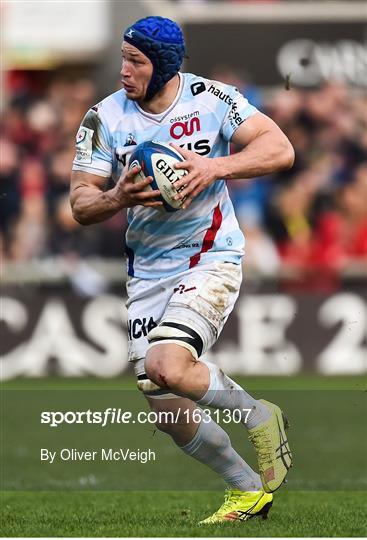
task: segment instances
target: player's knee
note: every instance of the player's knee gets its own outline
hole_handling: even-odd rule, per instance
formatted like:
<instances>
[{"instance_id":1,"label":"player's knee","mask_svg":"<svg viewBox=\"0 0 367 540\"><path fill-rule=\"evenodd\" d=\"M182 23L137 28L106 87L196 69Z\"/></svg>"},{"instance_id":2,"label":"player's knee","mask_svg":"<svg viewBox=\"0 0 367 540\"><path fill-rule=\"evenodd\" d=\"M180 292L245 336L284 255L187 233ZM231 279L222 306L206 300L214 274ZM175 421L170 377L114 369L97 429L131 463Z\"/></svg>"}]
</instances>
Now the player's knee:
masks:
<instances>
[{"instance_id":1,"label":"player's knee","mask_svg":"<svg viewBox=\"0 0 367 540\"><path fill-rule=\"evenodd\" d=\"M147 358L145 365L145 369L148 376L151 380L161 387L173 389L179 385L184 376L184 369L179 365L172 365L173 359L159 358Z\"/></svg>"},{"instance_id":2,"label":"player's knee","mask_svg":"<svg viewBox=\"0 0 367 540\"><path fill-rule=\"evenodd\" d=\"M145 364L145 370L149 378L159 386L165 388L169 388L174 391L179 391L183 380L187 375L194 362L199 358L203 348L203 340L197 332L187 325L180 322L167 321L162 322L150 331L147 337L150 344L147 353Z\"/></svg>"},{"instance_id":3,"label":"player's knee","mask_svg":"<svg viewBox=\"0 0 367 540\"><path fill-rule=\"evenodd\" d=\"M145 363L145 370L148 377L156 384L163 388L177 389L187 373L187 360L185 350L183 352L174 350L178 347L165 345L161 346L157 345L148 351Z\"/></svg>"}]
</instances>

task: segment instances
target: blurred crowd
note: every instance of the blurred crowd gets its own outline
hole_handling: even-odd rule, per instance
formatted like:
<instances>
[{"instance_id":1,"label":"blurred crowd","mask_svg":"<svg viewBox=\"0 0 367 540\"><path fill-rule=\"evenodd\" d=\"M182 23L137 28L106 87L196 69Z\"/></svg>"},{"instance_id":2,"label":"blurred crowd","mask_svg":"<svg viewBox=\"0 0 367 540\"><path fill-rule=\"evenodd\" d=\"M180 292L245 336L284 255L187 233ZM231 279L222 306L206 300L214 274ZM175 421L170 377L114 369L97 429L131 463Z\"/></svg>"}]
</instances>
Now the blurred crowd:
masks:
<instances>
[{"instance_id":1,"label":"blurred crowd","mask_svg":"<svg viewBox=\"0 0 367 540\"><path fill-rule=\"evenodd\" d=\"M230 188L239 221L246 235L248 263L264 273L276 271L279 267L304 271L308 275L317 274L321 271L332 272L352 268L366 270L367 266L367 96L365 92L353 89L341 83L331 82L318 89L302 90L292 88L275 90L263 101L256 88L242 84L229 70L217 74L241 88L244 94L283 129L293 144L296 155L295 166L289 171L263 179L245 180L231 183Z\"/></svg>"},{"instance_id":2,"label":"blurred crowd","mask_svg":"<svg viewBox=\"0 0 367 540\"><path fill-rule=\"evenodd\" d=\"M272 273L284 267L313 272L324 270L338 271L353 265L365 265L367 260L367 100L366 94L342 84L331 82L319 89L305 90L290 88L264 93L225 66L219 66L212 77L237 86L255 106L272 117L288 135L296 150L296 161L293 170L272 177L232 181L229 186L237 215L246 236L246 264L262 273ZM0 134L1 144L0 179L1 184L0 211L1 250L3 258L21 262L58 255L71 259L84 258L90 256L121 257L126 219L122 212L103 224L82 227L72 218L68 197L71 164L74 156L75 135L81 120L88 108L100 99L95 83L87 79L68 80L61 77L51 77L47 84L26 72L9 73L7 87L8 103L4 111Z\"/></svg>"},{"instance_id":3,"label":"blurred crowd","mask_svg":"<svg viewBox=\"0 0 367 540\"><path fill-rule=\"evenodd\" d=\"M9 75L8 88L9 98L1 126L1 160L0 171L1 193L0 204L1 250L5 259L24 261L57 255L73 258L94 255L121 257L122 243L122 230L125 225L125 217L121 214L100 226L81 227L72 217L69 202L70 171L75 152L75 136L81 121L88 109L97 101L96 86L91 80L83 79L69 80L58 76L46 84L43 79L24 73L15 72Z\"/></svg>"}]
</instances>

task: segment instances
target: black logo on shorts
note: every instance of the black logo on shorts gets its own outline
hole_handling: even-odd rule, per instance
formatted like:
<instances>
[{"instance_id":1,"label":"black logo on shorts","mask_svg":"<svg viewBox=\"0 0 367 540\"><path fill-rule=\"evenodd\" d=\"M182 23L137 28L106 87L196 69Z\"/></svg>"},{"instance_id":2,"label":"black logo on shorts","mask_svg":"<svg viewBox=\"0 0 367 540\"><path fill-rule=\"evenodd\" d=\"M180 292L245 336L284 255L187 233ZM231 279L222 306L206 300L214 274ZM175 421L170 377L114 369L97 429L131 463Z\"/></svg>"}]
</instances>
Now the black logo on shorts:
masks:
<instances>
[{"instance_id":1,"label":"black logo on shorts","mask_svg":"<svg viewBox=\"0 0 367 540\"><path fill-rule=\"evenodd\" d=\"M154 320L152 316L148 317L142 317L142 319L137 318L133 320L129 319L128 324L128 332L129 340L142 338L142 336L146 337L151 330L157 326L157 324Z\"/></svg>"},{"instance_id":2,"label":"black logo on shorts","mask_svg":"<svg viewBox=\"0 0 367 540\"><path fill-rule=\"evenodd\" d=\"M204 83L205 82L195 82L197 83L193 83L190 88L193 95L194 96L195 96L205 91L206 91L206 87Z\"/></svg>"},{"instance_id":3,"label":"black logo on shorts","mask_svg":"<svg viewBox=\"0 0 367 540\"><path fill-rule=\"evenodd\" d=\"M178 294L182 294L186 292L193 291L191 290L196 290L196 286L193 286L187 289L185 284L179 284L177 288L176 286L173 291L174 293L178 292Z\"/></svg>"}]
</instances>

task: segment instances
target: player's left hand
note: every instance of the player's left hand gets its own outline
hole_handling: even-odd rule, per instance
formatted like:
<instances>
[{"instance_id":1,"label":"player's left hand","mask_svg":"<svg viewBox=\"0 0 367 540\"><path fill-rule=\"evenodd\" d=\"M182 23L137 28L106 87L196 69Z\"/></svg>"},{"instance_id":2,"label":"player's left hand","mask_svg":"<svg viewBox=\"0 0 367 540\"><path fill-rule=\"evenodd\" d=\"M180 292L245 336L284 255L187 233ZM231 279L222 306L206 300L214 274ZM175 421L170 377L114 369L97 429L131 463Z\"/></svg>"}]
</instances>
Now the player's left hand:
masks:
<instances>
[{"instance_id":1,"label":"player's left hand","mask_svg":"<svg viewBox=\"0 0 367 540\"><path fill-rule=\"evenodd\" d=\"M193 198L218 179L217 168L213 159L201 156L192 151L180 147L171 142L170 145L183 156L185 160L174 165L176 169L186 169L189 173L174 183L175 188L185 187L180 193L175 196L176 201L182 199L187 196L182 208L185 209L191 204Z\"/></svg>"}]
</instances>

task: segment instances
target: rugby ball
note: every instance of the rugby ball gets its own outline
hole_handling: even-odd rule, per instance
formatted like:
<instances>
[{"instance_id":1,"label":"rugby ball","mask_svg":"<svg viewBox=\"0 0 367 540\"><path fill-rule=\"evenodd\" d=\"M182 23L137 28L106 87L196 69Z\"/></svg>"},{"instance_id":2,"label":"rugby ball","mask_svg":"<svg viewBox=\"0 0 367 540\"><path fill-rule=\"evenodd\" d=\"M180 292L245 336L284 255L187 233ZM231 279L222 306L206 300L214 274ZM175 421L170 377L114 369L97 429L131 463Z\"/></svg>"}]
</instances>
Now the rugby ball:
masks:
<instances>
[{"instance_id":1,"label":"rugby ball","mask_svg":"<svg viewBox=\"0 0 367 540\"><path fill-rule=\"evenodd\" d=\"M179 188L177 191L173 184L187 174L186 170L174 168L174 164L180 161L184 161L183 156L169 145L158 141L147 141L137 146L133 153L131 154L129 162L129 170L133 167L139 165L142 170L135 176L134 183L144 180L147 176L152 176L153 180L151 184L145 189L150 190L159 190L161 194L159 198L163 203L164 209L169 212L173 212L179 210L187 197L185 197L181 200L175 200L174 196L181 191L184 187Z\"/></svg>"}]
</instances>

